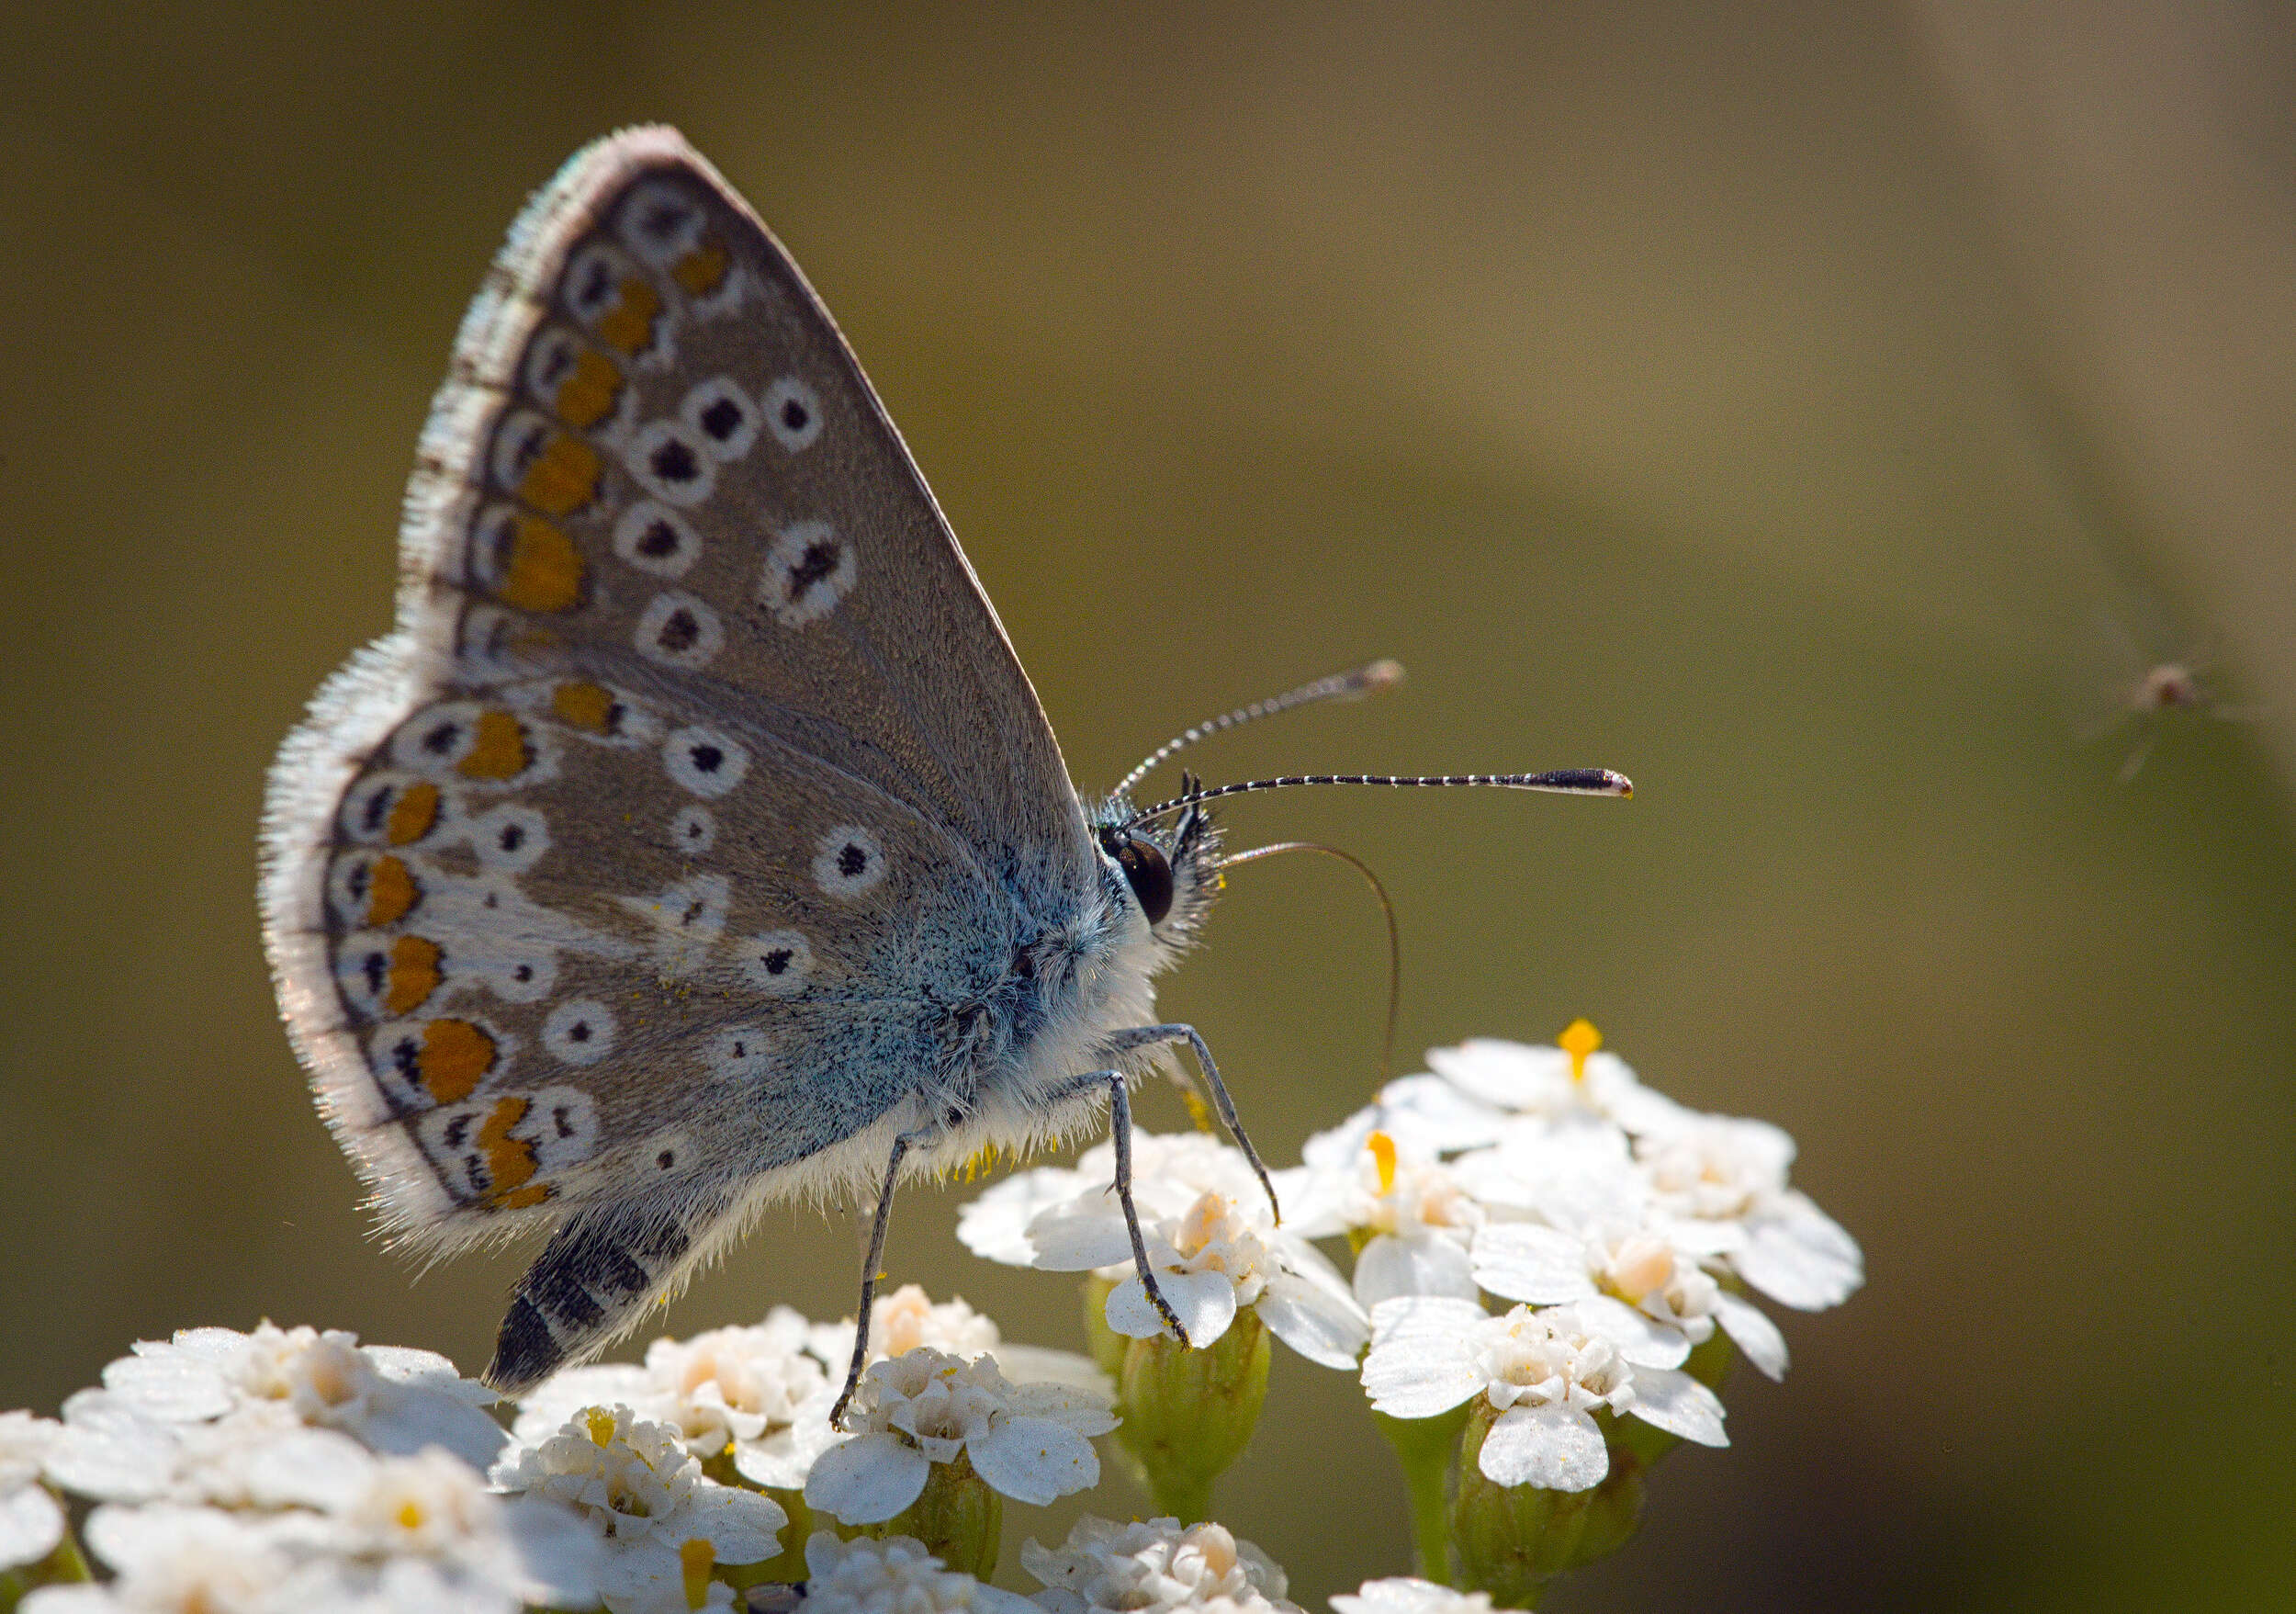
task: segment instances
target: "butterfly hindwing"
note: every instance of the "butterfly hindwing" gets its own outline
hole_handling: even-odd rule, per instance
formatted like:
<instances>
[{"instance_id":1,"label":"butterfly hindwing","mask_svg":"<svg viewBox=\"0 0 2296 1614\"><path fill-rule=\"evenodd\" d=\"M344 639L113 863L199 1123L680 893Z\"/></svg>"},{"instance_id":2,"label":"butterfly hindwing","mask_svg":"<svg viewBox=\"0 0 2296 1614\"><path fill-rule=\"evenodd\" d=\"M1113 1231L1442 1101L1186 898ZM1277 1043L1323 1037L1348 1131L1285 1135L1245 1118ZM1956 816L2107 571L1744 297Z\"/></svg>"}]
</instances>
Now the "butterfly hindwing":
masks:
<instances>
[{"instance_id":1,"label":"butterfly hindwing","mask_svg":"<svg viewBox=\"0 0 2296 1614\"><path fill-rule=\"evenodd\" d=\"M337 674L275 768L266 824L265 930L286 1014L331 1123L398 1232L445 1245L570 1215L524 1287L503 1339L542 1326L558 1356L612 1330L697 1258L772 1180L821 1189L862 1171L895 1106L934 1069L935 1004L1004 969L1025 912L1058 910L1094 878L1086 825L1030 684L919 475L825 310L753 214L674 132L636 130L580 153L526 209L467 320L408 494L399 629Z\"/></svg>"}]
</instances>

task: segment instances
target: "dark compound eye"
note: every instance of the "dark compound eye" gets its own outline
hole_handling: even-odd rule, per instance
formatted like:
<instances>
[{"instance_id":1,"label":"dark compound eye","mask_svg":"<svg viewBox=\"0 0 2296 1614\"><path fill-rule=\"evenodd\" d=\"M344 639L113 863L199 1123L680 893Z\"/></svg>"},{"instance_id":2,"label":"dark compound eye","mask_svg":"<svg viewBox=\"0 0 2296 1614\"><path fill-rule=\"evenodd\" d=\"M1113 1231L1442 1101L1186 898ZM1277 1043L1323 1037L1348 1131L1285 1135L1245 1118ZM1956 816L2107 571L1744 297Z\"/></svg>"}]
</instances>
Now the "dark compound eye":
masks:
<instances>
[{"instance_id":1,"label":"dark compound eye","mask_svg":"<svg viewBox=\"0 0 2296 1614\"><path fill-rule=\"evenodd\" d=\"M1151 926L1162 922L1171 909L1175 894L1174 874L1165 854L1155 844L1136 836L1111 830L1103 840L1103 846L1118 863Z\"/></svg>"}]
</instances>

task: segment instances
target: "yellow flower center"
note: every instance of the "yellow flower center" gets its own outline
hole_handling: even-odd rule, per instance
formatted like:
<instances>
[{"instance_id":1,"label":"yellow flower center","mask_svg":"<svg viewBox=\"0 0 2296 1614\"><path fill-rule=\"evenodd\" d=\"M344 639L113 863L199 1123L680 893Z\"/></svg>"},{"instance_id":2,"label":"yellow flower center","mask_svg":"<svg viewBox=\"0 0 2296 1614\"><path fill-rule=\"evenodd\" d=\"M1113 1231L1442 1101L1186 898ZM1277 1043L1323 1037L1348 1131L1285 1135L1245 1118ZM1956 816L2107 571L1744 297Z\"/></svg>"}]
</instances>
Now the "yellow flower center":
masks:
<instances>
[{"instance_id":1,"label":"yellow flower center","mask_svg":"<svg viewBox=\"0 0 2296 1614\"><path fill-rule=\"evenodd\" d=\"M1576 1083L1583 1083L1587 1057L1602 1046L1603 1040L1598 1029L1589 1021L1582 1017L1573 1021L1559 1037L1559 1044L1570 1057L1572 1080Z\"/></svg>"},{"instance_id":2,"label":"yellow flower center","mask_svg":"<svg viewBox=\"0 0 2296 1614\"><path fill-rule=\"evenodd\" d=\"M1394 1192L1397 1165L1397 1148L1391 1137L1382 1131L1375 1131L1367 1137L1366 1146L1376 1162L1380 1196L1384 1197Z\"/></svg>"},{"instance_id":3,"label":"yellow flower center","mask_svg":"<svg viewBox=\"0 0 2296 1614\"><path fill-rule=\"evenodd\" d=\"M708 1541L696 1538L684 1541L679 1549L686 1605L690 1610L701 1610L705 1605L714 1561L714 1548Z\"/></svg>"}]
</instances>

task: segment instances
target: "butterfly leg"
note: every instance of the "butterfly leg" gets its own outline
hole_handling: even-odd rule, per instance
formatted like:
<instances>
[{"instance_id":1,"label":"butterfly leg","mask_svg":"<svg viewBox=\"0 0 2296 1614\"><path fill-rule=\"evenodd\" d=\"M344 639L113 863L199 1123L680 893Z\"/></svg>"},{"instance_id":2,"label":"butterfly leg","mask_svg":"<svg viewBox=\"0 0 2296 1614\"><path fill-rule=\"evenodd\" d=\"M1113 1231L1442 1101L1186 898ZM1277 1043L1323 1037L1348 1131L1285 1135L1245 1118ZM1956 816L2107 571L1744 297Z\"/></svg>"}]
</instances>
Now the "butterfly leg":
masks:
<instances>
[{"instance_id":1,"label":"butterfly leg","mask_svg":"<svg viewBox=\"0 0 2296 1614\"><path fill-rule=\"evenodd\" d=\"M1191 1346L1187 1330L1162 1291L1150 1260L1134 1199L1132 1182L1132 1125L1127 1077L1123 1071L1111 1068L1082 1074L1069 1078L1047 1098L1052 1104L1077 1098L1105 1085L1110 1097L1110 1130L1115 1163L1112 1189L1119 1199L1135 1263L1147 1300L1183 1348Z\"/></svg>"},{"instance_id":2,"label":"butterfly leg","mask_svg":"<svg viewBox=\"0 0 2296 1614\"><path fill-rule=\"evenodd\" d=\"M1105 1045L1117 1052L1154 1044L1185 1042L1189 1045L1211 1094L1218 1114L1263 1186L1278 1225L1281 1219L1280 1206L1270 1175L1246 1133L1206 1043L1194 1026L1171 1023L1135 1028L1116 1033Z\"/></svg>"},{"instance_id":3,"label":"butterfly leg","mask_svg":"<svg viewBox=\"0 0 2296 1614\"><path fill-rule=\"evenodd\" d=\"M1085 1079L1105 1079L1109 1085L1111 1135L1115 1159L1113 1185L1123 1214L1136 1268L1148 1300L1185 1349L1191 1345L1186 1329L1162 1292L1148 1257L1132 1191L1132 1128L1127 1080L1122 1071L1108 1070Z\"/></svg>"},{"instance_id":4,"label":"butterfly leg","mask_svg":"<svg viewBox=\"0 0 2296 1614\"><path fill-rule=\"evenodd\" d=\"M888 1233L893 1197L903 1161L911 1149L929 1144L939 1134L934 1129L922 1128L895 1134L874 1213L865 1261L856 1317L856 1333L848 1375L828 1419L833 1428L842 1428L841 1419L855 1394L868 1360L870 1330L874 1297Z\"/></svg>"}]
</instances>

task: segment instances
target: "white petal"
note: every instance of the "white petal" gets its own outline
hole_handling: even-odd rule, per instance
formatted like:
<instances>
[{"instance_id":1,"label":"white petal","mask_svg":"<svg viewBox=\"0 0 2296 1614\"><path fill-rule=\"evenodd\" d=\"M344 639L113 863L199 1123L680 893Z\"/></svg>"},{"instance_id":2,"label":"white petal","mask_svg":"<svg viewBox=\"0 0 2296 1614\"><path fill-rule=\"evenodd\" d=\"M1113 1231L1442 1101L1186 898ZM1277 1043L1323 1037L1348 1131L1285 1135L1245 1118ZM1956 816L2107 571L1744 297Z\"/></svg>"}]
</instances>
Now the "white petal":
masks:
<instances>
[{"instance_id":1,"label":"white petal","mask_svg":"<svg viewBox=\"0 0 2296 1614\"><path fill-rule=\"evenodd\" d=\"M245 1491L247 1499L259 1507L306 1507L335 1511L349 1506L377 1473L376 1458L354 1439L334 1430L292 1427L274 1432L256 1445L236 1448L225 1456L222 1465Z\"/></svg>"},{"instance_id":2,"label":"white petal","mask_svg":"<svg viewBox=\"0 0 2296 1614\"><path fill-rule=\"evenodd\" d=\"M1057 1206L1039 1213L1028 1225L1026 1236L1033 1253L1030 1264L1041 1270L1064 1271L1087 1270L1129 1260L1131 1254L1129 1232L1112 1196L1105 1206L1086 1201Z\"/></svg>"},{"instance_id":3,"label":"white petal","mask_svg":"<svg viewBox=\"0 0 2296 1614\"><path fill-rule=\"evenodd\" d=\"M1087 1437L1109 1432L1119 1422L1111 1408L1112 1397L1103 1379L1088 1390L1041 1381L1011 1385L1004 1397L1006 1407L1012 1416L1049 1419ZM999 1346L997 1359L1002 1365L1006 1348Z\"/></svg>"},{"instance_id":4,"label":"white petal","mask_svg":"<svg viewBox=\"0 0 2296 1614\"><path fill-rule=\"evenodd\" d=\"M374 1450L388 1455L411 1456L432 1445L440 1446L483 1472L501 1452L510 1438L485 1411L458 1395L426 1385L411 1385L375 1394L368 1415L351 1430Z\"/></svg>"},{"instance_id":5,"label":"white petal","mask_svg":"<svg viewBox=\"0 0 2296 1614\"><path fill-rule=\"evenodd\" d=\"M1749 1223L1747 1246L1731 1256L1732 1264L1750 1284L1784 1304L1801 1310L1821 1310L1841 1303L1864 1282L1862 1253L1852 1237L1801 1194L1791 1192L1781 1196L1777 1212Z\"/></svg>"},{"instance_id":6,"label":"white petal","mask_svg":"<svg viewBox=\"0 0 2296 1614\"><path fill-rule=\"evenodd\" d=\"M1272 1276L1255 1306L1262 1321L1286 1345L1311 1361L1341 1371L1354 1370L1369 1335L1366 1314L1345 1290L1335 1293L1292 1272L1278 1272Z\"/></svg>"},{"instance_id":7,"label":"white petal","mask_svg":"<svg viewBox=\"0 0 2296 1614\"><path fill-rule=\"evenodd\" d=\"M1373 1309L1373 1343L1362 1368L1362 1384L1375 1409L1392 1416L1409 1418L1434 1416L1465 1402L1485 1387L1484 1375L1474 1364L1469 1343L1470 1329L1486 1319L1480 1304L1448 1298L1412 1298L1389 1301Z\"/></svg>"},{"instance_id":8,"label":"white petal","mask_svg":"<svg viewBox=\"0 0 2296 1614\"><path fill-rule=\"evenodd\" d=\"M1660 1428L1704 1445L1718 1447L1729 1444L1723 1427L1724 1406L1711 1390L1684 1372L1655 1369L1637 1369L1632 1383L1633 1400L1626 1410Z\"/></svg>"},{"instance_id":9,"label":"white petal","mask_svg":"<svg viewBox=\"0 0 2296 1614\"><path fill-rule=\"evenodd\" d=\"M38 1484L25 1484L0 1495L0 1569L11 1568L43 1559L62 1539L64 1518L62 1509L46 1490Z\"/></svg>"},{"instance_id":10,"label":"white petal","mask_svg":"<svg viewBox=\"0 0 2296 1614\"><path fill-rule=\"evenodd\" d=\"M1405 1077L1390 1083L1379 1094L1380 1124L1401 1146L1428 1156L1446 1154L1494 1143L1503 1129L1504 1114L1469 1096L1437 1076Z\"/></svg>"},{"instance_id":11,"label":"white petal","mask_svg":"<svg viewBox=\"0 0 2296 1614\"><path fill-rule=\"evenodd\" d=\"M1072 1428L1042 1417L1014 1416L985 1436L967 1440L967 1450L975 1471L996 1491L1032 1506L1045 1506L1061 1496L1091 1487L1098 1482L1100 1465L1090 1441Z\"/></svg>"},{"instance_id":12,"label":"white petal","mask_svg":"<svg viewBox=\"0 0 2296 1614\"><path fill-rule=\"evenodd\" d=\"M529 1586L522 1590L524 1602L568 1608L580 1606L588 1600L602 1564L605 1546L585 1518L569 1508L523 1497L507 1498L500 1512L505 1534Z\"/></svg>"},{"instance_id":13,"label":"white petal","mask_svg":"<svg viewBox=\"0 0 2296 1614\"><path fill-rule=\"evenodd\" d=\"M798 1447L793 1428L775 1431L760 1440L737 1442L733 1450L734 1467L742 1477L757 1484L782 1489L803 1489L817 1452L805 1452Z\"/></svg>"},{"instance_id":14,"label":"white petal","mask_svg":"<svg viewBox=\"0 0 2296 1614\"><path fill-rule=\"evenodd\" d=\"M778 1533L789 1523L785 1511L770 1498L742 1487L706 1484L696 1487L682 1506L691 1518L684 1539L707 1539L719 1561L749 1564L779 1554Z\"/></svg>"},{"instance_id":15,"label":"white petal","mask_svg":"<svg viewBox=\"0 0 2296 1614\"><path fill-rule=\"evenodd\" d=\"M103 1386L150 1416L171 1421L198 1421L217 1417L232 1408L234 1399L219 1374L211 1367L182 1354L172 1352L158 1356L134 1356L117 1360L104 1368Z\"/></svg>"},{"instance_id":16,"label":"white petal","mask_svg":"<svg viewBox=\"0 0 2296 1614\"><path fill-rule=\"evenodd\" d=\"M1032 1384L1048 1384L1078 1392L1104 1407L1114 1401L1115 1388L1107 1376L1090 1358L1074 1351L999 1342L993 1353L1008 1380L1023 1389Z\"/></svg>"},{"instance_id":17,"label":"white petal","mask_svg":"<svg viewBox=\"0 0 2296 1614\"><path fill-rule=\"evenodd\" d=\"M875 1523L892 1518L911 1505L922 1492L931 1466L922 1453L887 1431L858 1435L828 1450L815 1461L803 1491L808 1506L830 1513L847 1524Z\"/></svg>"},{"instance_id":18,"label":"white petal","mask_svg":"<svg viewBox=\"0 0 2296 1614\"><path fill-rule=\"evenodd\" d=\"M1353 1196L1354 1171L1351 1167L1315 1168L1311 1166L1276 1171L1272 1174L1277 1200L1283 1210L1283 1230L1308 1238L1330 1237L1345 1233L1348 1225L1345 1208Z\"/></svg>"},{"instance_id":19,"label":"white petal","mask_svg":"<svg viewBox=\"0 0 2296 1614\"><path fill-rule=\"evenodd\" d=\"M1159 1290L1181 1322L1192 1347L1202 1349L1221 1337L1232 1322L1237 1308L1233 1283L1223 1272L1157 1272ZM1106 1308L1107 1322L1115 1332L1129 1337L1153 1337L1169 1332L1165 1321L1148 1300L1141 1279L1135 1274L1120 1282L1109 1294Z\"/></svg>"},{"instance_id":20,"label":"white petal","mask_svg":"<svg viewBox=\"0 0 2296 1614\"><path fill-rule=\"evenodd\" d=\"M1472 1270L1475 1281L1492 1293L1514 1300L1548 1305L1593 1297L1600 1292L1589 1272L1587 1245L1581 1236L1558 1228L1525 1223L1498 1223L1485 1225L1476 1233L1472 1247Z\"/></svg>"},{"instance_id":21,"label":"white petal","mask_svg":"<svg viewBox=\"0 0 2296 1614\"><path fill-rule=\"evenodd\" d=\"M1409 1236L1380 1235L1374 1236L1357 1255L1353 1280L1354 1295L1366 1311L1383 1301L1409 1296L1437 1295L1473 1300L1478 1291L1467 1250L1454 1240L1427 1232Z\"/></svg>"},{"instance_id":22,"label":"white petal","mask_svg":"<svg viewBox=\"0 0 2296 1614\"><path fill-rule=\"evenodd\" d=\"M30 1591L17 1607L17 1614L119 1614L120 1605L113 1600L108 1587L91 1584L45 1586Z\"/></svg>"},{"instance_id":23,"label":"white petal","mask_svg":"<svg viewBox=\"0 0 2296 1614\"><path fill-rule=\"evenodd\" d=\"M1570 1092L1571 1086L1570 1055L1555 1045L1532 1045L1497 1038L1471 1038L1458 1047L1427 1050L1426 1057L1431 1069L1472 1097L1503 1112L1527 1109Z\"/></svg>"},{"instance_id":24,"label":"white petal","mask_svg":"<svg viewBox=\"0 0 2296 1614\"><path fill-rule=\"evenodd\" d=\"M1781 1379L1788 1364L1788 1349L1782 1333L1765 1313L1740 1297L1725 1291L1716 1295L1712 1308L1717 1322L1751 1363L1773 1381Z\"/></svg>"},{"instance_id":25,"label":"white petal","mask_svg":"<svg viewBox=\"0 0 2296 1614\"><path fill-rule=\"evenodd\" d=\"M361 1350L381 1377L396 1383L423 1382L427 1387L460 1394L476 1405L490 1404L499 1398L493 1391L476 1382L463 1379L452 1361L442 1354L415 1348L389 1346L362 1346Z\"/></svg>"},{"instance_id":26,"label":"white petal","mask_svg":"<svg viewBox=\"0 0 2296 1614\"><path fill-rule=\"evenodd\" d=\"M1679 1366L1689 1355L1690 1343L1682 1330L1660 1323L1638 1309L1605 1294L1576 1303L1573 1309L1592 1331L1601 1334L1615 1345L1622 1358L1638 1368L1671 1369Z\"/></svg>"},{"instance_id":27,"label":"white petal","mask_svg":"<svg viewBox=\"0 0 2296 1614\"><path fill-rule=\"evenodd\" d=\"M958 1237L976 1255L1010 1265L1028 1266L1034 1264L1036 1250L1025 1234L1030 1222L1046 1207L1075 1198L1083 1186L1079 1172L1057 1168L1026 1171L996 1184L960 1211Z\"/></svg>"},{"instance_id":28,"label":"white petal","mask_svg":"<svg viewBox=\"0 0 2296 1614\"><path fill-rule=\"evenodd\" d=\"M75 1394L64 1403L65 1424L43 1463L49 1477L63 1488L103 1501L135 1502L149 1500L162 1495L173 1480L179 1453L176 1426L152 1421L107 1391L88 1390Z\"/></svg>"},{"instance_id":29,"label":"white petal","mask_svg":"<svg viewBox=\"0 0 2296 1614\"><path fill-rule=\"evenodd\" d=\"M1607 1450L1597 1425L1590 1415L1555 1403L1535 1407L1519 1404L1500 1416L1488 1434L1480 1452L1479 1466L1485 1476L1503 1486L1533 1485L1545 1489L1570 1492L1585 1490L1600 1483L1608 1474Z\"/></svg>"}]
</instances>

